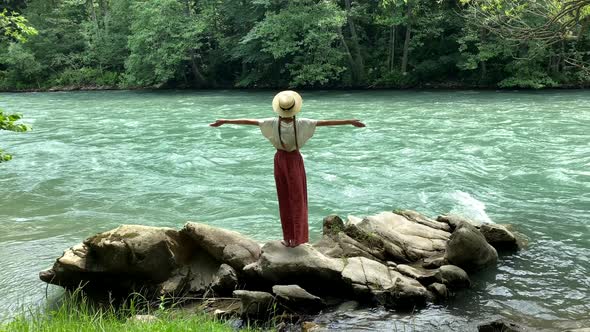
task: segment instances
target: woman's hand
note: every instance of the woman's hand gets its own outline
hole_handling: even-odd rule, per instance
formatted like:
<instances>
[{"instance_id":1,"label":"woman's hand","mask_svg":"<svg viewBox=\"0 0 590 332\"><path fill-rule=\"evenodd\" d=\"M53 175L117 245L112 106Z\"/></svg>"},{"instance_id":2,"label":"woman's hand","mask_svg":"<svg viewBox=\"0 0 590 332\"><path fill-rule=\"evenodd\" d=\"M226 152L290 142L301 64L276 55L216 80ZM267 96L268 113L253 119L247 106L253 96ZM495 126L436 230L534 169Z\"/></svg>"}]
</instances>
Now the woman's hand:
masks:
<instances>
[{"instance_id":1,"label":"woman's hand","mask_svg":"<svg viewBox=\"0 0 590 332\"><path fill-rule=\"evenodd\" d=\"M366 125L364 123L360 122L360 120L355 119L351 121L351 124L356 127L365 127Z\"/></svg>"},{"instance_id":2,"label":"woman's hand","mask_svg":"<svg viewBox=\"0 0 590 332\"><path fill-rule=\"evenodd\" d=\"M209 126L214 127L218 127L226 123L226 120L220 119L217 120L213 123L209 124Z\"/></svg>"}]
</instances>

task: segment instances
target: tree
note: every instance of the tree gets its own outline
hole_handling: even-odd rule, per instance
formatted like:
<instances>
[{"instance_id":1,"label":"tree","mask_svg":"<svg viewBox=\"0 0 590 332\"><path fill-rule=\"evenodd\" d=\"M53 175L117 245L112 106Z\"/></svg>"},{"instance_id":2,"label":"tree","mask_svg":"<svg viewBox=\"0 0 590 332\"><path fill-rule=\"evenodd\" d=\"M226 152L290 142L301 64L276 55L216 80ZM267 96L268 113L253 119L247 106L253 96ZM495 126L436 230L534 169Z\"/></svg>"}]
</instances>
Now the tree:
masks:
<instances>
[{"instance_id":1,"label":"tree","mask_svg":"<svg viewBox=\"0 0 590 332\"><path fill-rule=\"evenodd\" d=\"M0 35L0 44L7 41L3 40L4 39L16 40L22 42L26 41L26 37L37 33L35 29L28 26L25 18L13 12L9 15L6 9L0 13L0 31L4 31L4 36ZM18 114L4 114L4 110L0 109L0 130L4 130L22 132L29 130L31 128L24 124L15 123L23 117ZM0 148L0 163L11 160L12 156L6 153Z\"/></svg>"},{"instance_id":2,"label":"tree","mask_svg":"<svg viewBox=\"0 0 590 332\"><path fill-rule=\"evenodd\" d=\"M265 68L269 70L274 69L272 77L278 85L295 87L302 86L323 86L334 80L338 79L341 73L347 69L343 66L345 44L341 40L341 31L346 19L345 13L332 1L301 0L303 1L291 2L276 11L268 10L264 19L256 24L252 30L241 40L243 54L248 50L258 47L259 56L247 60L257 62L270 60L271 65ZM248 83L260 84L263 77L249 78Z\"/></svg>"},{"instance_id":3,"label":"tree","mask_svg":"<svg viewBox=\"0 0 590 332\"><path fill-rule=\"evenodd\" d=\"M192 72L192 80L198 84L204 79L197 64L198 58L197 50L203 46L199 40L205 28L201 22L193 20L190 8L187 1L180 2L176 0L139 1L131 6L132 19L128 44L130 54L126 61L126 73L128 82L133 85L148 86L161 85L176 80L180 81L186 78L187 73L183 70L188 66Z\"/></svg>"}]
</instances>

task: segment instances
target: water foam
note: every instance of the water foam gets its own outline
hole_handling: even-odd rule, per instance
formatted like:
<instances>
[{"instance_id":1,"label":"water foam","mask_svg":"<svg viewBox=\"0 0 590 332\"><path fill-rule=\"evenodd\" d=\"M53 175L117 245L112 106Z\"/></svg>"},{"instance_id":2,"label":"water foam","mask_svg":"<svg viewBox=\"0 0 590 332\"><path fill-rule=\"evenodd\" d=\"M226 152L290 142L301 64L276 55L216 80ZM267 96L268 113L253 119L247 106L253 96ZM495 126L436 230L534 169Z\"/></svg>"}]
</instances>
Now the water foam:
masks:
<instances>
[{"instance_id":1,"label":"water foam","mask_svg":"<svg viewBox=\"0 0 590 332\"><path fill-rule=\"evenodd\" d=\"M457 204L452 208L451 213L456 214L462 215L476 221L484 223L494 223L491 219L487 214L485 210L486 208L485 204L474 197L469 193L457 190L453 192L449 195Z\"/></svg>"}]
</instances>

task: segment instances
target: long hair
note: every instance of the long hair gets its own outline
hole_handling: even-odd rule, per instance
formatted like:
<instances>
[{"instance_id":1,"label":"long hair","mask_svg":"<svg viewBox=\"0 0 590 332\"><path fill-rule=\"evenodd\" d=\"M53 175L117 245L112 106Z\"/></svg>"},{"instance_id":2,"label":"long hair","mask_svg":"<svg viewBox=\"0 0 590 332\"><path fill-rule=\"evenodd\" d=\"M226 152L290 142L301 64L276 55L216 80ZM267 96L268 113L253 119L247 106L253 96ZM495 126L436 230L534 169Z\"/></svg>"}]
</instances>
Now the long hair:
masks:
<instances>
[{"instance_id":1,"label":"long hair","mask_svg":"<svg viewBox=\"0 0 590 332\"><path fill-rule=\"evenodd\" d=\"M286 150L286 148L281 136L281 118L279 115L278 131L279 139L282 147ZM297 130L296 125L296 118L297 117L293 116L293 123L294 129L295 141L296 149L298 150Z\"/></svg>"}]
</instances>

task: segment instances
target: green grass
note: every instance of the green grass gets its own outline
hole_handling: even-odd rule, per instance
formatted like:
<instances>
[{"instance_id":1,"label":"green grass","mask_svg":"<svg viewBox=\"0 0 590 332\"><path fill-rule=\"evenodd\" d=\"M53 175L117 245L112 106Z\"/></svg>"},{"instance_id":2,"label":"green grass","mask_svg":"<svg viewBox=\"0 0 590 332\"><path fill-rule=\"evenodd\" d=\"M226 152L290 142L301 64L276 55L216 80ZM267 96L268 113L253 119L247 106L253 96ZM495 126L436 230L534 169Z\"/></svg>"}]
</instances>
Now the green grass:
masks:
<instances>
[{"instance_id":1,"label":"green grass","mask_svg":"<svg viewBox=\"0 0 590 332\"><path fill-rule=\"evenodd\" d=\"M25 310L10 322L6 323L0 323L0 332L25 331L74 331L78 332L93 331L142 331L208 331L215 332L236 331L232 326L203 312L182 310L177 310L173 308L165 308L162 304L158 309L150 310L144 305L141 310L137 304L142 301L129 300L116 308L112 305L96 305L78 292L66 296L54 308L38 308ZM156 322L142 322L129 320L137 314L149 314L157 317ZM242 331L256 331L252 329L246 329Z\"/></svg>"}]
</instances>

